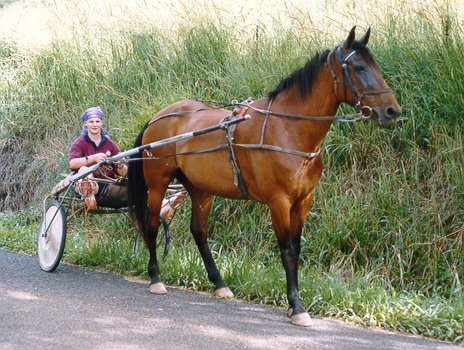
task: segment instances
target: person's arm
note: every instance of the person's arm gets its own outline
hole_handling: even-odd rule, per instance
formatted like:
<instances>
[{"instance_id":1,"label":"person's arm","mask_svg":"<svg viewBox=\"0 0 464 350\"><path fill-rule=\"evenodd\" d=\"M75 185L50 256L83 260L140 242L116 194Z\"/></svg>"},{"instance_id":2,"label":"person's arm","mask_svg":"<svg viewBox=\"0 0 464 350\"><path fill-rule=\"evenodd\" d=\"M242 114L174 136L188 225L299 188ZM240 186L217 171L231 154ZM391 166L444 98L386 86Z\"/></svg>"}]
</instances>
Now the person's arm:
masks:
<instances>
[{"instance_id":1,"label":"person's arm","mask_svg":"<svg viewBox=\"0 0 464 350\"><path fill-rule=\"evenodd\" d=\"M82 166L86 166L90 165L88 161L88 157L81 157L79 158L74 158L69 161L69 166L71 170L79 170Z\"/></svg>"},{"instance_id":2,"label":"person's arm","mask_svg":"<svg viewBox=\"0 0 464 350\"><path fill-rule=\"evenodd\" d=\"M68 158L69 162L68 163L71 170L79 170L83 167L88 167L100 162L109 157L104 153L98 153L86 156L86 141L81 137L76 138L71 145Z\"/></svg>"},{"instance_id":3,"label":"person's arm","mask_svg":"<svg viewBox=\"0 0 464 350\"><path fill-rule=\"evenodd\" d=\"M78 170L85 166L89 166L93 165L102 161L108 157L105 153L99 153L91 155L85 156L83 140L81 138L77 138L72 144L70 148L69 155L69 167L73 170Z\"/></svg>"},{"instance_id":4,"label":"person's arm","mask_svg":"<svg viewBox=\"0 0 464 350\"><path fill-rule=\"evenodd\" d=\"M86 165L82 162L85 161L85 156L83 156L83 151L82 142L80 138L76 138L72 143L70 147L68 158L68 163L71 170L79 170L81 166Z\"/></svg>"},{"instance_id":5,"label":"person's arm","mask_svg":"<svg viewBox=\"0 0 464 350\"><path fill-rule=\"evenodd\" d=\"M107 155L104 153L98 153L93 155L75 158L69 160L69 167L73 170L79 170L81 167L86 166L90 166L100 162L107 158Z\"/></svg>"}]
</instances>

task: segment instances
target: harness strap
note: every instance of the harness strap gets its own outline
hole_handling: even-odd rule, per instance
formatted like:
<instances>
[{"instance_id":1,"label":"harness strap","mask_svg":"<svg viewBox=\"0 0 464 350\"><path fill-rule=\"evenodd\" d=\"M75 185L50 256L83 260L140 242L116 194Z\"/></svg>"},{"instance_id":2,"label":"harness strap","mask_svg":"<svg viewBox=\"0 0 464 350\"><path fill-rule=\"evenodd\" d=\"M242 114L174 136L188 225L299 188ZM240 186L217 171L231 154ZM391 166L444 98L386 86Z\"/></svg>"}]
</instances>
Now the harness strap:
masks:
<instances>
[{"instance_id":1,"label":"harness strap","mask_svg":"<svg viewBox=\"0 0 464 350\"><path fill-rule=\"evenodd\" d=\"M390 88L386 88L384 89L357 89L356 92L359 97L359 100L362 101L363 97L366 96L381 95L379 94L393 93L393 92Z\"/></svg>"},{"instance_id":2,"label":"harness strap","mask_svg":"<svg viewBox=\"0 0 464 350\"><path fill-rule=\"evenodd\" d=\"M333 79L335 96L336 96L338 103L341 103L341 101L338 95L338 84L343 84L343 82L336 74L332 66L331 61L333 51L332 50L329 54L327 59L328 67Z\"/></svg>"},{"instance_id":3,"label":"harness strap","mask_svg":"<svg viewBox=\"0 0 464 350\"><path fill-rule=\"evenodd\" d=\"M275 112L268 110L257 108L247 104L240 104L240 105L249 107L251 109L261 114L268 116L270 115L292 120L315 121L329 121L352 122L356 122L360 120L368 119L371 116L365 116L360 113L352 114L337 116L305 116L291 115Z\"/></svg>"},{"instance_id":4,"label":"harness strap","mask_svg":"<svg viewBox=\"0 0 464 350\"><path fill-rule=\"evenodd\" d=\"M263 122L261 133L260 142L260 144L263 144L264 140L264 136L267 124L269 119L270 109L273 102L273 100L271 99L268 106L265 119Z\"/></svg>"},{"instance_id":5,"label":"harness strap","mask_svg":"<svg viewBox=\"0 0 464 350\"><path fill-rule=\"evenodd\" d=\"M217 110L223 108L221 107L213 107L211 108L202 108L192 111L182 111L169 113L161 115L156 118L149 121L147 126L148 126L158 121L167 117L180 116L185 115L189 115L197 113L202 111L211 110Z\"/></svg>"},{"instance_id":6,"label":"harness strap","mask_svg":"<svg viewBox=\"0 0 464 350\"><path fill-rule=\"evenodd\" d=\"M347 84L348 86L352 92L357 104L360 104L361 102L358 96L355 92L353 86L352 80L348 70L347 61L350 57L354 55L356 52L355 50L352 51L344 57L343 56L341 46L338 46L337 52L342 69L343 78L344 90L344 97L346 101L347 93Z\"/></svg>"},{"instance_id":7,"label":"harness strap","mask_svg":"<svg viewBox=\"0 0 464 350\"><path fill-rule=\"evenodd\" d=\"M236 125L234 125L225 127L225 135L229 158L232 168L234 180L234 185L239 187L242 194L247 198L249 198L249 194L245 183L241 174L240 168L234 151L234 140L235 142L234 136ZM245 113L247 109L243 108L242 111L238 112L233 111L230 116L226 116L221 122L228 121L237 114L240 115Z\"/></svg>"},{"instance_id":8,"label":"harness strap","mask_svg":"<svg viewBox=\"0 0 464 350\"><path fill-rule=\"evenodd\" d=\"M281 147L277 146L268 145L262 144L234 144L231 146L240 148L253 149L275 151L292 155L306 158L311 160L318 156L321 152L320 150L313 152L309 152L309 153ZM193 151L174 153L158 157L153 156L151 152L145 151L149 159L158 160L174 156L181 155L186 155L201 154L224 150L228 149L229 145L223 144L211 148ZM127 161L147 160L147 158L132 158Z\"/></svg>"},{"instance_id":9,"label":"harness strap","mask_svg":"<svg viewBox=\"0 0 464 350\"><path fill-rule=\"evenodd\" d=\"M289 154L306 158L310 160L314 159L316 157L320 154L320 150L319 150L315 152L310 152L310 153L289 149L287 149L282 147L269 145L259 144L236 144L233 146L238 147L250 149L257 149L275 151Z\"/></svg>"}]
</instances>

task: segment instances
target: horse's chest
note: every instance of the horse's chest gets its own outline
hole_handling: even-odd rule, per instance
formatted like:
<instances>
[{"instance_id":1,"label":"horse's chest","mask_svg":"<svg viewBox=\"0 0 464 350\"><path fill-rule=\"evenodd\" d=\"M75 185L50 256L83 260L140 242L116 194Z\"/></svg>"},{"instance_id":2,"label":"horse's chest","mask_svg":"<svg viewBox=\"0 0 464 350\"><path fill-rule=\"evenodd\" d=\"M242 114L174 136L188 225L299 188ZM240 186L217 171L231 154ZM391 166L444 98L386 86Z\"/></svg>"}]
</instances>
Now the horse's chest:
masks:
<instances>
[{"instance_id":1,"label":"horse's chest","mask_svg":"<svg viewBox=\"0 0 464 350\"><path fill-rule=\"evenodd\" d=\"M294 184L303 192L311 192L318 183L320 179L322 172L323 168L323 164L320 156L315 157L317 158L311 159L304 159L300 164L295 170L294 175Z\"/></svg>"}]
</instances>

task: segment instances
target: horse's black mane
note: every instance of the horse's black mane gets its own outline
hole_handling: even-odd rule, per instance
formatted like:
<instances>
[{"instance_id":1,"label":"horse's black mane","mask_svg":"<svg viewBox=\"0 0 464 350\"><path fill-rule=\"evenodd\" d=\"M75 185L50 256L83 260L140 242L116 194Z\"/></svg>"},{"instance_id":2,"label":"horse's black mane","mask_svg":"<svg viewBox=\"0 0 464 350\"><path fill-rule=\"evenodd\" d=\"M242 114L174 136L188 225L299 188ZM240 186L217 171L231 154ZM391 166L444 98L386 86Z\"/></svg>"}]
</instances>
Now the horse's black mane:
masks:
<instances>
[{"instance_id":1,"label":"horse's black mane","mask_svg":"<svg viewBox=\"0 0 464 350\"><path fill-rule=\"evenodd\" d=\"M310 93L313 85L322 66L327 60L328 55L330 51L326 49L322 54L318 52L318 53L301 68L294 71L287 77L281 80L274 89L267 94L270 99L274 99L278 94L287 89L294 86L298 89L302 97Z\"/></svg>"},{"instance_id":2,"label":"horse's black mane","mask_svg":"<svg viewBox=\"0 0 464 350\"><path fill-rule=\"evenodd\" d=\"M295 87L299 90L301 96L304 97L310 93L319 72L323 65L327 60L330 50L327 50L322 53L317 52L314 57L310 60L301 68L294 71L287 77L281 80L274 89L267 94L270 99L274 99L277 95L288 88ZM364 45L358 41L354 41L352 47L355 50L360 53L363 58L368 62L374 61L373 57Z\"/></svg>"}]
</instances>

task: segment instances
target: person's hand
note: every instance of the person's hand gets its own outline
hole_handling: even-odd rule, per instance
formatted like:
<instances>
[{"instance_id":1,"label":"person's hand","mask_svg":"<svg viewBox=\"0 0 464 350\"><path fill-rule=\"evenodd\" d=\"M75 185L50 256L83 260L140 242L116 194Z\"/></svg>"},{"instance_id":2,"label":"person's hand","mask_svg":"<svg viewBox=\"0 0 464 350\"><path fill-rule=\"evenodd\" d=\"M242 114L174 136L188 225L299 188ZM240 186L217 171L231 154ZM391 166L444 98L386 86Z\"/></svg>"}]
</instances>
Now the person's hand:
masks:
<instances>
[{"instance_id":1,"label":"person's hand","mask_svg":"<svg viewBox=\"0 0 464 350\"><path fill-rule=\"evenodd\" d=\"M89 160L91 160L91 162L98 163L102 162L104 160L109 157L104 153L98 153L89 157Z\"/></svg>"},{"instance_id":2,"label":"person's hand","mask_svg":"<svg viewBox=\"0 0 464 350\"><path fill-rule=\"evenodd\" d=\"M116 173L121 176L126 176L127 172L127 167L126 163L122 160L121 161L115 162L116 169Z\"/></svg>"},{"instance_id":3,"label":"person's hand","mask_svg":"<svg viewBox=\"0 0 464 350\"><path fill-rule=\"evenodd\" d=\"M116 173L121 176L126 176L127 174L128 169L126 164L122 163L118 163L116 169Z\"/></svg>"}]
</instances>

